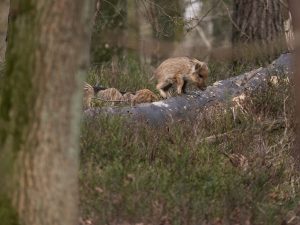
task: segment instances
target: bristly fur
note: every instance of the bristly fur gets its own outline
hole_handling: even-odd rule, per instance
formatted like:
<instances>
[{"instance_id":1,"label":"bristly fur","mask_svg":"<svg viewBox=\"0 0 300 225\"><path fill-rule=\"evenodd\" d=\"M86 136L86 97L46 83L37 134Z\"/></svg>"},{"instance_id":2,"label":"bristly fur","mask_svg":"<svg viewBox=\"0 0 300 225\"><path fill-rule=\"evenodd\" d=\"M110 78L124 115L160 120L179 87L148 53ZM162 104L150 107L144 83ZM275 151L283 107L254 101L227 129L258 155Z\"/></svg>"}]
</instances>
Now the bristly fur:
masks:
<instances>
[{"instance_id":1,"label":"bristly fur","mask_svg":"<svg viewBox=\"0 0 300 225\"><path fill-rule=\"evenodd\" d=\"M103 90L99 91L96 95L100 100L107 101L123 101L123 95L115 88L110 88ZM114 105L114 103L111 104Z\"/></svg>"},{"instance_id":2,"label":"bristly fur","mask_svg":"<svg viewBox=\"0 0 300 225\"><path fill-rule=\"evenodd\" d=\"M131 101L131 105L135 105L141 103L153 102L158 100L158 98L153 92L148 89L143 89L138 91L137 91L135 95L133 97Z\"/></svg>"},{"instance_id":3,"label":"bristly fur","mask_svg":"<svg viewBox=\"0 0 300 225\"><path fill-rule=\"evenodd\" d=\"M205 82L208 76L208 67L206 63L193 58L185 57L176 57L174 58L170 58L162 62L156 70L155 69L154 75L158 82L156 87L162 97L166 98L171 96L168 90L172 86L176 83L177 89L177 93L182 95L186 82L189 82L195 85L200 89L204 89L206 86Z\"/></svg>"}]
</instances>

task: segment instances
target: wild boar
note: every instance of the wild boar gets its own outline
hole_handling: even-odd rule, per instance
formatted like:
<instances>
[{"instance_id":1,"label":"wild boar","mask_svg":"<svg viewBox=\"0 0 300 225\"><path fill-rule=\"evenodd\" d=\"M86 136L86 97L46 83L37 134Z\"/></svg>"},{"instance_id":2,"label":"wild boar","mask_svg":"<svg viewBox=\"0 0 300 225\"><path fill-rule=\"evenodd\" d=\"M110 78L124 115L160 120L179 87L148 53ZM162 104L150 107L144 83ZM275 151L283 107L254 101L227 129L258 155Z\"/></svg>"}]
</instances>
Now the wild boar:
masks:
<instances>
[{"instance_id":1,"label":"wild boar","mask_svg":"<svg viewBox=\"0 0 300 225\"><path fill-rule=\"evenodd\" d=\"M205 82L208 76L208 72L209 72L207 64L196 59L187 57L176 57L174 58L170 58L162 62L154 72L154 76L158 82L156 86L161 96L164 98L170 97L169 88L175 84L176 84L177 88L177 93L181 95L184 91L184 87L187 81L195 85L203 91L206 87Z\"/></svg>"}]
</instances>

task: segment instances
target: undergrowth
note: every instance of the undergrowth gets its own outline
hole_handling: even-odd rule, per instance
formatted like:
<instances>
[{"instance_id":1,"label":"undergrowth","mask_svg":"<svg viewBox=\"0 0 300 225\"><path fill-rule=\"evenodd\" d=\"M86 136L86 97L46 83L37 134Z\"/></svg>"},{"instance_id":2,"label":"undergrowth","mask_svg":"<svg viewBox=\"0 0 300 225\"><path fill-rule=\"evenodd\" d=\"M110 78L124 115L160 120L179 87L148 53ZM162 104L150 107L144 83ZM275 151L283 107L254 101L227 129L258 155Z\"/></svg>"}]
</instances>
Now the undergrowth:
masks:
<instances>
[{"instance_id":1,"label":"undergrowth","mask_svg":"<svg viewBox=\"0 0 300 225\"><path fill-rule=\"evenodd\" d=\"M246 100L233 110L234 105L216 106L214 110L205 111L192 121L172 123L159 127L153 127L141 122L124 120L118 117L100 116L96 119L83 121L81 137L80 197L81 220L83 224L173 224L276 224L297 223L296 210L299 199L299 175L295 170L291 153L294 140L295 125L293 99L290 83L283 79L275 85L269 84L267 90L256 91L254 95L247 96ZM221 134L220 138L212 138Z\"/></svg>"}]
</instances>

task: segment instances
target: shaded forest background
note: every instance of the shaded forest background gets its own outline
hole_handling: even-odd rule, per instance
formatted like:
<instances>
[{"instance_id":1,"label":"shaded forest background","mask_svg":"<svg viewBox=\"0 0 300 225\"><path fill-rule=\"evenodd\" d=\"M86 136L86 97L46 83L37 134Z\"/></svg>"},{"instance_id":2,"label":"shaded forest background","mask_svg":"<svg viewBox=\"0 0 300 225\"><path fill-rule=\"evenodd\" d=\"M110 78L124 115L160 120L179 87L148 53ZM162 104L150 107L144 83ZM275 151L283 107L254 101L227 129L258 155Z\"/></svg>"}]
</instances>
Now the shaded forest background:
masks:
<instances>
[{"instance_id":1,"label":"shaded forest background","mask_svg":"<svg viewBox=\"0 0 300 225\"><path fill-rule=\"evenodd\" d=\"M153 82L149 81L156 66L163 60L169 57L180 56L191 56L210 63L211 74L210 81L214 81L238 74L249 69L250 64L260 66L270 62L281 53L286 52L288 48L285 37L286 31L292 28L285 29L284 22L290 20L287 5L284 1L235 1L229 0L197 1L184 0L168 1L124 1L114 0L112 1L97 1L96 7L91 47L91 71L88 81L93 84L118 88L124 90L134 91L145 87L155 90Z\"/></svg>"},{"instance_id":2,"label":"shaded forest background","mask_svg":"<svg viewBox=\"0 0 300 225\"><path fill-rule=\"evenodd\" d=\"M167 57L187 55L209 63L210 74L209 84L268 64L278 56L293 49L291 20L287 1L252 0L138 0L98 0L91 6L92 1L68 0L54 0L51 8L45 0L34 1L14 0L9 10L9 1L0 1L0 60L1 64L0 103L0 175L3 179L0 188L0 221L6 224L60 224L64 225L78 223L85 225L110 224L116 225L139 224L158 224L162 225L179 224L299 224L300 179L292 153L296 136L294 82L282 70L272 75L276 82L268 81L264 89L259 89L253 94L245 94L245 100L236 107L229 102L224 105L218 105L211 111L205 111L192 120L170 123L159 129L142 122L130 123L121 118L102 115L94 118L81 118L79 102L86 71L88 84L115 87L124 91L135 91L145 87L155 92L154 82L151 78L155 67ZM208 142L204 141L215 135L227 137ZM42 7L45 13L44 17L35 16Z\"/></svg>"},{"instance_id":3,"label":"shaded forest background","mask_svg":"<svg viewBox=\"0 0 300 225\"><path fill-rule=\"evenodd\" d=\"M91 50L91 64L93 68L103 67L107 63L111 64L113 74L120 63L124 63L124 59L135 62L142 65L155 67L162 60L168 57L187 55L204 61L221 62L230 62L240 60L244 60L259 62L259 58L261 62L273 59L277 55L287 50L287 45L285 41L285 33L284 22L289 20L288 6L286 1L243 1L225 0L199 1L195 0L155 1L146 0L138 1L105 0L101 1L96 0L93 22ZM2 63L4 58L9 1L5 0L1 2L0 32L1 42L0 50Z\"/></svg>"}]
</instances>

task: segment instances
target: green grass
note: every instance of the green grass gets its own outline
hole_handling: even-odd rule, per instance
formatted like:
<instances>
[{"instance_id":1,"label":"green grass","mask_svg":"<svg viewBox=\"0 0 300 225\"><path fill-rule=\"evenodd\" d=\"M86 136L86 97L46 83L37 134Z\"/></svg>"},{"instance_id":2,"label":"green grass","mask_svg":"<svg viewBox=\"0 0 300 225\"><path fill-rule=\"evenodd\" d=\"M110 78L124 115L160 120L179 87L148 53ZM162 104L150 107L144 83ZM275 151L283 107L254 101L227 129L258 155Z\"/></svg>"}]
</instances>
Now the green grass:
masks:
<instances>
[{"instance_id":1,"label":"green grass","mask_svg":"<svg viewBox=\"0 0 300 225\"><path fill-rule=\"evenodd\" d=\"M245 72L251 71L253 68L257 68L260 66L256 64L239 64L234 66L231 62L227 62L211 61L213 62L209 62L209 71L210 71L208 79L208 84L210 85L216 81L222 80L235 76L240 75Z\"/></svg>"},{"instance_id":2,"label":"green grass","mask_svg":"<svg viewBox=\"0 0 300 225\"><path fill-rule=\"evenodd\" d=\"M299 200L299 176L293 166L293 160L290 154L294 138L293 105L285 106L293 101L290 84L280 81L278 86L270 85L267 91L258 91L243 104L243 110L239 110L234 121L230 105L224 111L224 106L215 108L215 110L204 113L190 122L181 122L158 128L147 125L142 122L131 123L120 118L101 116L95 119L83 121L81 139L80 196L80 207L83 220L89 219L95 224L135 224L139 223L148 224L200 224L221 221L228 224L244 224L249 221L253 224L281 224L284 220L288 220L291 213L296 207ZM241 154L246 157L249 165L245 170L241 167L231 162L229 156L232 154ZM199 141L205 137L228 132L227 138L209 144ZM272 129L271 122L278 121L284 120L283 125Z\"/></svg>"},{"instance_id":3,"label":"green grass","mask_svg":"<svg viewBox=\"0 0 300 225\"><path fill-rule=\"evenodd\" d=\"M155 90L155 81L151 79L152 75L152 71L145 65L141 65L135 58L126 57L124 58L119 58L112 62L104 63L100 66L90 69L88 76L87 82L93 85L99 85L105 87L113 87L123 91L129 91L133 92L142 89L147 88L151 90Z\"/></svg>"}]
</instances>

